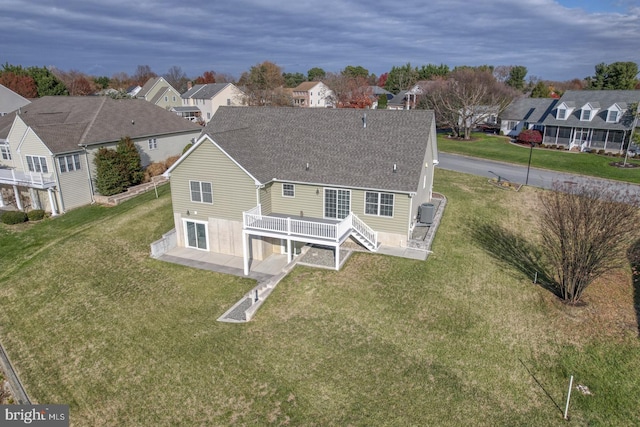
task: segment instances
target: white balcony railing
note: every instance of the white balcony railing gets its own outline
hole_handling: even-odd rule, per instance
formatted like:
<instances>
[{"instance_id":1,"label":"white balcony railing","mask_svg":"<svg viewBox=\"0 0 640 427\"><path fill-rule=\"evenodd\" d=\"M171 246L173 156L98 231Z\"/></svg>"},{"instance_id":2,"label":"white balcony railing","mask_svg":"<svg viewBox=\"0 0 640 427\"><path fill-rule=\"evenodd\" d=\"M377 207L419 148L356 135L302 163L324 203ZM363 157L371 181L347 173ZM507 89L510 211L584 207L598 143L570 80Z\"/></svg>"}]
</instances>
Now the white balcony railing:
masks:
<instances>
[{"instance_id":1,"label":"white balcony railing","mask_svg":"<svg viewBox=\"0 0 640 427\"><path fill-rule=\"evenodd\" d=\"M55 181L52 175L47 175L40 173L14 171L14 169L0 169L0 183L44 189L55 186Z\"/></svg>"},{"instance_id":2,"label":"white balcony railing","mask_svg":"<svg viewBox=\"0 0 640 427\"><path fill-rule=\"evenodd\" d=\"M290 236L294 236L325 239L337 242L344 236L350 233L354 230L375 247L377 247L377 233L352 213L341 221L336 223L327 223L315 221L296 219L288 217L267 216L261 214L261 206L260 205L243 213L243 225L245 229L249 229L272 232Z\"/></svg>"}]
</instances>

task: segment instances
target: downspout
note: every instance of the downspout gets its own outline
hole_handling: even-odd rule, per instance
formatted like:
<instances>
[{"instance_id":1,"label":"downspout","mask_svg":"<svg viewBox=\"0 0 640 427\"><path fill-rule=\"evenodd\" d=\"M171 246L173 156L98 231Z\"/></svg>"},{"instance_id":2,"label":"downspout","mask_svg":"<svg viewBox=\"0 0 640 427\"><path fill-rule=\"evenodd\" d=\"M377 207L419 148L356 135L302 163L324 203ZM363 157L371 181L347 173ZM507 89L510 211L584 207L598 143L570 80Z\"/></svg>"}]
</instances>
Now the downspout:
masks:
<instances>
[{"instance_id":1,"label":"downspout","mask_svg":"<svg viewBox=\"0 0 640 427\"><path fill-rule=\"evenodd\" d=\"M63 195L61 190L60 179L57 165L56 164L54 155L53 158L53 170L55 174L56 182L58 191L58 195L57 199L60 201L59 212L61 214L66 212L64 205Z\"/></svg>"},{"instance_id":2,"label":"downspout","mask_svg":"<svg viewBox=\"0 0 640 427\"><path fill-rule=\"evenodd\" d=\"M90 192L91 204L95 204L95 200L94 196L95 192L93 186L88 155L87 146L86 144L82 144L81 146L83 149L85 155L85 159L87 167L88 180L89 184Z\"/></svg>"},{"instance_id":3,"label":"downspout","mask_svg":"<svg viewBox=\"0 0 640 427\"><path fill-rule=\"evenodd\" d=\"M416 193L409 193L410 203L409 211L408 226L407 241L407 245L408 247L408 242L411 238L411 235L413 227L413 203L414 197Z\"/></svg>"}]
</instances>

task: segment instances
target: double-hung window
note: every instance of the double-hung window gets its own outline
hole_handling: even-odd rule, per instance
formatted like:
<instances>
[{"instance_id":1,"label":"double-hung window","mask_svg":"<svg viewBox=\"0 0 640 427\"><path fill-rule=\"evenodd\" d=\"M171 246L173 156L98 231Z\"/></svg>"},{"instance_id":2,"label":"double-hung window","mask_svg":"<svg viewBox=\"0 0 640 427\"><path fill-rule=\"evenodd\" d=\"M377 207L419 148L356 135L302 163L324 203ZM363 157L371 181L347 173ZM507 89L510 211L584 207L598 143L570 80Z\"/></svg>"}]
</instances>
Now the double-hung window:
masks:
<instances>
[{"instance_id":1,"label":"double-hung window","mask_svg":"<svg viewBox=\"0 0 640 427\"><path fill-rule=\"evenodd\" d=\"M295 197L295 184L283 183L282 192L283 197Z\"/></svg>"},{"instance_id":2,"label":"double-hung window","mask_svg":"<svg viewBox=\"0 0 640 427\"><path fill-rule=\"evenodd\" d=\"M47 165L46 158L41 156L34 156L26 155L27 165L30 172L43 173L48 173L48 169Z\"/></svg>"},{"instance_id":3,"label":"double-hung window","mask_svg":"<svg viewBox=\"0 0 640 427\"><path fill-rule=\"evenodd\" d=\"M557 119L560 120L565 120L566 118L566 109L562 108L561 108L557 110Z\"/></svg>"},{"instance_id":4,"label":"double-hung window","mask_svg":"<svg viewBox=\"0 0 640 427\"><path fill-rule=\"evenodd\" d=\"M12 160L10 148L8 145L0 144L0 158L4 160Z\"/></svg>"},{"instance_id":5,"label":"double-hung window","mask_svg":"<svg viewBox=\"0 0 640 427\"><path fill-rule=\"evenodd\" d=\"M190 181L190 185L191 201L194 202L213 204L212 190L212 186L210 182L194 181Z\"/></svg>"},{"instance_id":6,"label":"double-hung window","mask_svg":"<svg viewBox=\"0 0 640 427\"><path fill-rule=\"evenodd\" d=\"M74 171L81 169L80 158L79 154L73 154L75 155L70 155L58 157L58 161L59 169L61 173Z\"/></svg>"},{"instance_id":7,"label":"double-hung window","mask_svg":"<svg viewBox=\"0 0 640 427\"><path fill-rule=\"evenodd\" d=\"M148 146L150 150L158 149L157 148L157 139L155 138L150 138L148 141Z\"/></svg>"},{"instance_id":8,"label":"double-hung window","mask_svg":"<svg viewBox=\"0 0 640 427\"><path fill-rule=\"evenodd\" d=\"M365 214L389 217L393 217L394 195L389 193L367 192L365 194Z\"/></svg>"},{"instance_id":9,"label":"double-hung window","mask_svg":"<svg viewBox=\"0 0 640 427\"><path fill-rule=\"evenodd\" d=\"M607 122L612 123L616 123L618 120L618 113L620 113L616 110L609 110L608 113L607 118Z\"/></svg>"}]
</instances>

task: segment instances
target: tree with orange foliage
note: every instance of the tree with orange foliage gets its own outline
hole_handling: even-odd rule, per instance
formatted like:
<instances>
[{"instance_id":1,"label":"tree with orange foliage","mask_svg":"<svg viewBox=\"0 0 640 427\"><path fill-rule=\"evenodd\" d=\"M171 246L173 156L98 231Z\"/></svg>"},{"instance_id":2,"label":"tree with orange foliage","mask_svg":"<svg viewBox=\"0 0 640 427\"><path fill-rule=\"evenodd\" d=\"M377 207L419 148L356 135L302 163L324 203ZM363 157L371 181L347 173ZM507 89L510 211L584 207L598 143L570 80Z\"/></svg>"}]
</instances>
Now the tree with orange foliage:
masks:
<instances>
[{"instance_id":1,"label":"tree with orange foliage","mask_svg":"<svg viewBox=\"0 0 640 427\"><path fill-rule=\"evenodd\" d=\"M362 76L350 76L343 73L328 73L326 79L326 84L332 89L334 96L334 104L339 108L368 108L372 105L374 100L372 87L371 89L368 79Z\"/></svg>"},{"instance_id":2,"label":"tree with orange foliage","mask_svg":"<svg viewBox=\"0 0 640 427\"><path fill-rule=\"evenodd\" d=\"M7 72L0 74L0 84L20 95L26 98L37 98L38 95L36 83L32 77L25 75L18 75L12 72Z\"/></svg>"},{"instance_id":3,"label":"tree with orange foliage","mask_svg":"<svg viewBox=\"0 0 640 427\"><path fill-rule=\"evenodd\" d=\"M212 69L211 71L205 71L202 75L202 76L197 77L194 81L195 84L205 84L216 83L215 73Z\"/></svg>"}]
</instances>

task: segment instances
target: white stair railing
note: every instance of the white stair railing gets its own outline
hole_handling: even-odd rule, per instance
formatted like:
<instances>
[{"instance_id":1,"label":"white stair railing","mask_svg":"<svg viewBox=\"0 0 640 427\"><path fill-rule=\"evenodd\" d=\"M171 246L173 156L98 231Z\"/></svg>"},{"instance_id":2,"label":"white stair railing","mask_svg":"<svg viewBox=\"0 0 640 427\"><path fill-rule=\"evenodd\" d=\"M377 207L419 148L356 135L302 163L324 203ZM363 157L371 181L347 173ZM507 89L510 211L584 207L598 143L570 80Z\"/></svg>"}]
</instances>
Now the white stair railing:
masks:
<instances>
[{"instance_id":1,"label":"white stair railing","mask_svg":"<svg viewBox=\"0 0 640 427\"><path fill-rule=\"evenodd\" d=\"M353 230L357 232L362 238L372 245L374 250L377 249L377 232L371 228L354 214L350 213L352 225Z\"/></svg>"}]
</instances>

